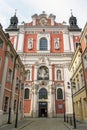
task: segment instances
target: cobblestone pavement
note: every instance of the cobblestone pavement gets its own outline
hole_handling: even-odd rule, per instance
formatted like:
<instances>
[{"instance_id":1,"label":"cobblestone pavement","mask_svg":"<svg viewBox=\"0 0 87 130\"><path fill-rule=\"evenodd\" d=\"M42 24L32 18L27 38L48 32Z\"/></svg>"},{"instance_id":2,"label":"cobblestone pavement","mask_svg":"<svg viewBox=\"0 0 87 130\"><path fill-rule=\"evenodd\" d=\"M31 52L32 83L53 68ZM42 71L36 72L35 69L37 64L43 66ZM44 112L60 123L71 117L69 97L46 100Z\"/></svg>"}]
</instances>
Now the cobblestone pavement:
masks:
<instances>
[{"instance_id":1,"label":"cobblestone pavement","mask_svg":"<svg viewBox=\"0 0 87 130\"><path fill-rule=\"evenodd\" d=\"M87 123L83 123L79 122L78 124L77 122L77 129L80 130L87 130Z\"/></svg>"},{"instance_id":2,"label":"cobblestone pavement","mask_svg":"<svg viewBox=\"0 0 87 130\"><path fill-rule=\"evenodd\" d=\"M34 121L33 119L33 122L30 124L21 129L22 130L70 130L64 125L63 121L62 121L57 118L39 118Z\"/></svg>"},{"instance_id":3,"label":"cobblestone pavement","mask_svg":"<svg viewBox=\"0 0 87 130\"><path fill-rule=\"evenodd\" d=\"M6 124L6 125L0 127L0 130L73 130L73 126L72 126L68 123L64 122L62 118L61 119L57 118L24 118L24 119L18 122L18 127L16 128L14 128L14 123L10 124ZM77 122L77 129L75 130L87 130L87 123L85 123Z\"/></svg>"},{"instance_id":4,"label":"cobblestone pavement","mask_svg":"<svg viewBox=\"0 0 87 130\"><path fill-rule=\"evenodd\" d=\"M6 126L2 126L0 129L1 130L71 130L67 127L68 126L64 124L63 120L56 118L29 118L25 119L25 120L18 123L18 128L14 128L14 125L12 124Z\"/></svg>"}]
</instances>

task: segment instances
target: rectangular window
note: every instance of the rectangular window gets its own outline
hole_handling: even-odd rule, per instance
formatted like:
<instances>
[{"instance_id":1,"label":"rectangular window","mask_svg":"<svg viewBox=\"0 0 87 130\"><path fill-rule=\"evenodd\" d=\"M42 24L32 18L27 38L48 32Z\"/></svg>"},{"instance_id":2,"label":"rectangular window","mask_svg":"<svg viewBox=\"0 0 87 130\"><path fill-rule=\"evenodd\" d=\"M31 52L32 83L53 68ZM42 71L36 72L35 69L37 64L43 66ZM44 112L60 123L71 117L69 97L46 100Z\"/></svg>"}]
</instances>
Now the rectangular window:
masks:
<instances>
[{"instance_id":1,"label":"rectangular window","mask_svg":"<svg viewBox=\"0 0 87 130\"><path fill-rule=\"evenodd\" d=\"M14 100L14 112L16 112L16 106L17 102L18 101Z\"/></svg>"},{"instance_id":2,"label":"rectangular window","mask_svg":"<svg viewBox=\"0 0 87 130\"><path fill-rule=\"evenodd\" d=\"M10 69L9 68L7 80L8 82L12 82L12 70Z\"/></svg>"},{"instance_id":3,"label":"rectangular window","mask_svg":"<svg viewBox=\"0 0 87 130\"><path fill-rule=\"evenodd\" d=\"M12 54L11 55L10 57L12 62L14 61L14 58Z\"/></svg>"},{"instance_id":4,"label":"rectangular window","mask_svg":"<svg viewBox=\"0 0 87 130\"><path fill-rule=\"evenodd\" d=\"M4 112L7 112L8 111L8 107L9 97L5 97L4 108Z\"/></svg>"},{"instance_id":5,"label":"rectangular window","mask_svg":"<svg viewBox=\"0 0 87 130\"><path fill-rule=\"evenodd\" d=\"M18 88L19 82L18 76L16 79L16 88Z\"/></svg>"},{"instance_id":6,"label":"rectangular window","mask_svg":"<svg viewBox=\"0 0 87 130\"><path fill-rule=\"evenodd\" d=\"M48 39L42 38L41 37L40 42L39 50L44 51L48 50L48 47L47 40Z\"/></svg>"},{"instance_id":7,"label":"rectangular window","mask_svg":"<svg viewBox=\"0 0 87 130\"><path fill-rule=\"evenodd\" d=\"M82 87L85 85L84 78L83 74L81 74L81 79Z\"/></svg>"},{"instance_id":8,"label":"rectangular window","mask_svg":"<svg viewBox=\"0 0 87 130\"><path fill-rule=\"evenodd\" d=\"M3 48L3 41L0 37L0 48Z\"/></svg>"},{"instance_id":9,"label":"rectangular window","mask_svg":"<svg viewBox=\"0 0 87 130\"><path fill-rule=\"evenodd\" d=\"M77 88L79 91L80 87L79 80L77 80Z\"/></svg>"}]
</instances>

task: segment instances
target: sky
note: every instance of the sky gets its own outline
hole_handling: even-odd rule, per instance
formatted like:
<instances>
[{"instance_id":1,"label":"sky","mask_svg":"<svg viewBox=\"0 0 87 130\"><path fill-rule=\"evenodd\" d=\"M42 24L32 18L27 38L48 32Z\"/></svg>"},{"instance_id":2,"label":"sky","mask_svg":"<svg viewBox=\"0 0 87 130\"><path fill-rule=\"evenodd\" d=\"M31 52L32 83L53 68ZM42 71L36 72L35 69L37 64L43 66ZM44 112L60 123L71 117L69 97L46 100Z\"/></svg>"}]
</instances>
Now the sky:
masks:
<instances>
[{"instance_id":1,"label":"sky","mask_svg":"<svg viewBox=\"0 0 87 130\"><path fill-rule=\"evenodd\" d=\"M77 19L77 23L79 27L83 29L87 21L87 0L0 0L0 23L2 24L3 28L7 28L8 27L10 23L10 19L15 13L15 9L17 9L16 15L17 15L19 22L20 25L23 21L27 23L32 21L31 16L35 14L36 12L38 15L42 13L42 11L45 11L48 15L52 13L52 15L53 13L56 17L55 21L61 23L64 21L68 24L69 24L69 17L71 16L71 12L70 10L72 9L73 14Z\"/></svg>"}]
</instances>

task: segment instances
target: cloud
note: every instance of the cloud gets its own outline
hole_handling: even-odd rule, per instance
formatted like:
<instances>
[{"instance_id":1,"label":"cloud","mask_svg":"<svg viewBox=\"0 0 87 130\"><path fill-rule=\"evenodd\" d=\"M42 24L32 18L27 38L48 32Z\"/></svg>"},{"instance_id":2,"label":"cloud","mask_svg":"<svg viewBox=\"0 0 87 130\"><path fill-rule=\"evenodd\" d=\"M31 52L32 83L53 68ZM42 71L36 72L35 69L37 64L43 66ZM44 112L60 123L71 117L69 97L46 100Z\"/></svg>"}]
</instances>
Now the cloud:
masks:
<instances>
[{"instance_id":1,"label":"cloud","mask_svg":"<svg viewBox=\"0 0 87 130\"><path fill-rule=\"evenodd\" d=\"M32 15L36 13L39 14L43 12L41 11L45 11L49 16L50 13L54 13L52 14L56 15L56 21L59 22L66 21L68 25L68 21L70 16L70 9L73 9L73 14L77 17L78 21L77 21L79 24L79 26L83 26L84 25L86 20L87 20L86 17L87 6L85 5L87 5L87 1L83 0L0 0L0 22L1 22L3 26L8 27L10 23L10 19L14 14L16 8L17 10L17 16L19 20L19 25L22 21L29 22L32 20L31 17Z\"/></svg>"}]
</instances>

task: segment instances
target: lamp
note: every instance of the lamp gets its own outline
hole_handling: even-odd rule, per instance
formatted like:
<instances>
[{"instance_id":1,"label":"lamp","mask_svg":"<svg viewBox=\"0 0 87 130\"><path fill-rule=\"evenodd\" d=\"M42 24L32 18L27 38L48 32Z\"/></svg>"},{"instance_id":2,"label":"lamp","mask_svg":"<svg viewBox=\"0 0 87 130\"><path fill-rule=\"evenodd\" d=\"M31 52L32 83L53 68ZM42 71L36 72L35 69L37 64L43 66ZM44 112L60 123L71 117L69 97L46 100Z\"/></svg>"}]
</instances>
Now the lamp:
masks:
<instances>
[{"instance_id":1,"label":"lamp","mask_svg":"<svg viewBox=\"0 0 87 130\"><path fill-rule=\"evenodd\" d=\"M15 89L18 89L18 99L17 106L16 115L15 124L15 128L17 128L18 120L18 114L19 106L20 94L20 90L23 89L24 89L24 84L20 82L22 81L20 80L19 79L19 83L17 88Z\"/></svg>"},{"instance_id":2,"label":"lamp","mask_svg":"<svg viewBox=\"0 0 87 130\"><path fill-rule=\"evenodd\" d=\"M66 118L65 111L65 100L63 100L64 102L64 122L66 122Z\"/></svg>"},{"instance_id":3,"label":"lamp","mask_svg":"<svg viewBox=\"0 0 87 130\"><path fill-rule=\"evenodd\" d=\"M72 79L70 79L70 82L67 82L68 86L69 89L71 87L72 101L73 111L73 121L74 129L76 129L76 123L75 112L74 108L73 95L73 90L76 86L75 82L72 81Z\"/></svg>"}]
</instances>

